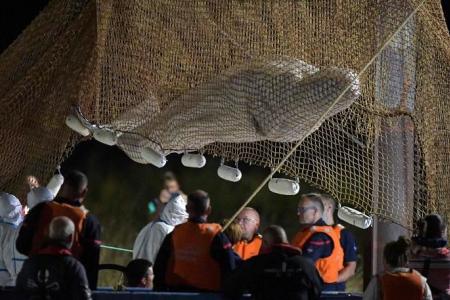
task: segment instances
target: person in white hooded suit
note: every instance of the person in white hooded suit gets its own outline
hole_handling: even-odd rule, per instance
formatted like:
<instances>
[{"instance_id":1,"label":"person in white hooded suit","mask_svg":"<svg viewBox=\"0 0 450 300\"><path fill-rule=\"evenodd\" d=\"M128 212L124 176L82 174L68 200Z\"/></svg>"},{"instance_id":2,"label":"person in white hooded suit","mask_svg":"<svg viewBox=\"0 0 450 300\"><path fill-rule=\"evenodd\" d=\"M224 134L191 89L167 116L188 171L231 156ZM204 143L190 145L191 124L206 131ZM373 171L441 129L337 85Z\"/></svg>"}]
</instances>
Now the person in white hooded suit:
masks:
<instances>
[{"instance_id":1,"label":"person in white hooded suit","mask_svg":"<svg viewBox=\"0 0 450 300\"><path fill-rule=\"evenodd\" d=\"M165 237L171 232L172 232L175 226L187 221L188 215L186 211L186 201L181 195L177 194L171 198L162 211L160 218L147 224L139 233L135 241L133 248L133 259L145 259L153 263L154 262Z\"/></svg>"},{"instance_id":2,"label":"person in white hooded suit","mask_svg":"<svg viewBox=\"0 0 450 300\"><path fill-rule=\"evenodd\" d=\"M22 206L19 200L14 196L8 193L0 192L0 286L15 286L16 278L22 267L23 262L25 261L26 257L17 251L15 244L23 219Z\"/></svg>"}]
</instances>

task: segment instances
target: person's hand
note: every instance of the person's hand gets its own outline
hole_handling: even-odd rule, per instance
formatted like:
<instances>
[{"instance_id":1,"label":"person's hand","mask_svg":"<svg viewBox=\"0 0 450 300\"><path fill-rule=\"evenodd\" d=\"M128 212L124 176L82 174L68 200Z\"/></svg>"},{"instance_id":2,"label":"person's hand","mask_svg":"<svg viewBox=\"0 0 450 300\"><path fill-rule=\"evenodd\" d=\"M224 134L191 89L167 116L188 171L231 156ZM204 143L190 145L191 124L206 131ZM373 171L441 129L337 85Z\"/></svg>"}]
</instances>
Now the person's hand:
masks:
<instances>
[{"instance_id":1,"label":"person's hand","mask_svg":"<svg viewBox=\"0 0 450 300\"><path fill-rule=\"evenodd\" d=\"M26 177L27 184L29 185L30 190L36 188L40 186L38 179L34 176L30 175Z\"/></svg>"},{"instance_id":2,"label":"person's hand","mask_svg":"<svg viewBox=\"0 0 450 300\"><path fill-rule=\"evenodd\" d=\"M25 204L22 208L22 216L26 216L28 214L29 210L28 206L26 205Z\"/></svg>"}]
</instances>

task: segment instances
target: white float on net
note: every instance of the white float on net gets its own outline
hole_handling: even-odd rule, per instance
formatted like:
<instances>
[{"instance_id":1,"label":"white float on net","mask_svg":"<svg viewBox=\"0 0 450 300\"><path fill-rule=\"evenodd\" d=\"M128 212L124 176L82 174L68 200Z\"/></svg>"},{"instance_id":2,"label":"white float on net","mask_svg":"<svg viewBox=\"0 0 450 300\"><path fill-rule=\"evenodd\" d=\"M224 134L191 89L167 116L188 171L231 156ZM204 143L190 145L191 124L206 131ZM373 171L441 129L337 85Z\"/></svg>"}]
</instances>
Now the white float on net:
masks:
<instances>
[{"instance_id":1,"label":"white float on net","mask_svg":"<svg viewBox=\"0 0 450 300\"><path fill-rule=\"evenodd\" d=\"M222 158L221 164L217 171L218 176L223 179L229 181L234 182L238 182L242 178L242 174L240 170L238 168L236 162L236 168L224 165L224 161Z\"/></svg>"},{"instance_id":2,"label":"white float on net","mask_svg":"<svg viewBox=\"0 0 450 300\"><path fill-rule=\"evenodd\" d=\"M102 128L98 126L94 126L92 127L93 135L94 139L104 144L111 146L116 145L117 143L118 138L118 134L114 131L108 128Z\"/></svg>"},{"instance_id":3,"label":"white float on net","mask_svg":"<svg viewBox=\"0 0 450 300\"><path fill-rule=\"evenodd\" d=\"M268 184L268 187L270 191L277 194L286 195L294 195L298 194L300 190L300 186L298 182L294 180L285 178L271 178L271 179Z\"/></svg>"},{"instance_id":4,"label":"white float on net","mask_svg":"<svg viewBox=\"0 0 450 300\"><path fill-rule=\"evenodd\" d=\"M206 159L204 155L197 153L199 154L189 153L184 153L181 159L182 164L186 167L195 168L200 168L204 167L206 163Z\"/></svg>"},{"instance_id":5,"label":"white float on net","mask_svg":"<svg viewBox=\"0 0 450 300\"><path fill-rule=\"evenodd\" d=\"M348 223L360 228L365 229L366 229L371 226L373 220L371 216L368 216L361 212L355 209L345 206L343 206L338 208L338 218Z\"/></svg>"},{"instance_id":6,"label":"white float on net","mask_svg":"<svg viewBox=\"0 0 450 300\"><path fill-rule=\"evenodd\" d=\"M55 198L64 182L64 178L62 174L58 173L60 174L57 174L53 175L47 185L47 189L52 193Z\"/></svg>"},{"instance_id":7,"label":"white float on net","mask_svg":"<svg viewBox=\"0 0 450 300\"><path fill-rule=\"evenodd\" d=\"M87 136L91 133L89 129L81 122L78 116L72 113L68 115L65 120L66 125L73 130L83 136Z\"/></svg>"},{"instance_id":8,"label":"white float on net","mask_svg":"<svg viewBox=\"0 0 450 300\"><path fill-rule=\"evenodd\" d=\"M141 149L141 156L149 163L159 168L160 168L164 167L167 161L166 157L165 156L149 147L145 147Z\"/></svg>"}]
</instances>

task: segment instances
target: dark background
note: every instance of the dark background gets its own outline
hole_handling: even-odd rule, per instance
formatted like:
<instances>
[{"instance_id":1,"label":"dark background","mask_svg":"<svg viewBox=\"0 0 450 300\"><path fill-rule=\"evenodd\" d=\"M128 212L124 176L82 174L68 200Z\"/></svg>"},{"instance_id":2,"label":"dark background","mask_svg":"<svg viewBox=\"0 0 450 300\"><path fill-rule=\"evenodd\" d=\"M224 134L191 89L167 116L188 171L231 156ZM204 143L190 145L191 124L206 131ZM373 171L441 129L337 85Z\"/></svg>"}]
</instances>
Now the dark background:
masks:
<instances>
[{"instance_id":1,"label":"dark background","mask_svg":"<svg viewBox=\"0 0 450 300\"><path fill-rule=\"evenodd\" d=\"M219 178L216 173L221 160L207 156L207 165L202 169L190 169L182 166L179 155L169 155L167 166L161 169L147 165L141 165L132 161L116 147L109 147L94 141L87 141L79 144L62 166L63 172L73 168L86 172L89 178L89 192L86 201L86 207L98 216L103 226L102 238L105 244L127 248L131 248L138 231L148 222L149 216L147 202L159 194L162 182L162 174L169 169L177 175L183 190L187 193L197 188L205 189L211 196L213 208L212 220L217 222L232 215L267 175L269 170L243 164L239 166L243 174L243 179L238 183L230 183ZM20 0L18 1L2 1L0 5L0 54L9 46L48 2L48 0ZM262 227L275 223L285 227L290 237L295 232L297 225L296 208L298 197L281 196L270 193L266 186L250 204L262 213ZM131 257L128 253L102 250L102 262L125 264ZM117 276L106 273L102 273L100 285L111 285L117 281ZM360 273L349 285L351 290L362 290L361 268L358 268ZM360 244L364 244L364 236L366 232L355 228L351 228L359 240ZM448 26L450 15L450 1L442 0ZM314 189L302 182L300 192L305 193Z\"/></svg>"}]
</instances>

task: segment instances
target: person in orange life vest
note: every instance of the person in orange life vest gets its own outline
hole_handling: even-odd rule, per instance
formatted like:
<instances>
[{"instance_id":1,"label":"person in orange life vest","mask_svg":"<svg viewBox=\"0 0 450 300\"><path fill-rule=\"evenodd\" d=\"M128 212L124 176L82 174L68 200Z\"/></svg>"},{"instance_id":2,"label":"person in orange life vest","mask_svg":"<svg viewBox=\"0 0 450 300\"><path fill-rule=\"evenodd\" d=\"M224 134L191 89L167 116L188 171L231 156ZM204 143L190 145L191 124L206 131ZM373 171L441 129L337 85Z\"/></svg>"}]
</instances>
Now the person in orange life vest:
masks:
<instances>
[{"instance_id":1,"label":"person in orange life vest","mask_svg":"<svg viewBox=\"0 0 450 300\"><path fill-rule=\"evenodd\" d=\"M65 176L65 180L57 196L53 201L40 203L31 209L27 215L21 228L16 243L17 248L20 253L29 256L38 252L45 242L48 234L49 224L54 217L65 216L69 218L75 225L74 239L71 250L75 258L79 259L85 268L89 283L90 289L95 289L97 284L99 256L100 252L100 238L101 228L98 219L84 208L83 203L87 193L88 179L84 173L77 171L71 171Z\"/></svg>"},{"instance_id":2,"label":"person in orange life vest","mask_svg":"<svg viewBox=\"0 0 450 300\"><path fill-rule=\"evenodd\" d=\"M238 259L232 250L232 246L227 237L221 231L221 225L213 223L207 223L208 216L211 212L210 200L208 195L205 191L198 190L188 195L188 199L186 209L189 215L188 222L176 226L172 232L166 236L156 258L154 266L155 276L154 286L156 290L197 291L218 291L221 289L222 279L235 268Z\"/></svg>"},{"instance_id":3,"label":"person in orange life vest","mask_svg":"<svg viewBox=\"0 0 450 300\"><path fill-rule=\"evenodd\" d=\"M411 241L401 235L397 241L389 242L385 247L383 252L384 258L384 266L386 271L372 278L363 295L363 300L375 300L379 299L388 300L406 299L411 300L429 300L433 299L426 278L415 270L407 267L409 250L410 252Z\"/></svg>"},{"instance_id":4,"label":"person in orange life vest","mask_svg":"<svg viewBox=\"0 0 450 300\"><path fill-rule=\"evenodd\" d=\"M334 199L329 196L325 194L321 194L324 207L323 219L328 225L333 226L334 230L338 234L341 246L344 252L343 269L339 271L337 282L334 286L328 284L328 291L332 290L337 291L345 291L345 282L352 277L355 273L357 261L357 247L355 239L351 232L343 226L339 224L335 224L334 219L334 213L336 206Z\"/></svg>"},{"instance_id":5,"label":"person in orange life vest","mask_svg":"<svg viewBox=\"0 0 450 300\"><path fill-rule=\"evenodd\" d=\"M324 209L321 195L312 193L310 194L302 195L298 205L298 214L300 225L300 229L292 241L292 245L302 249L303 255L313 260L324 283L324 291L330 290L334 290L338 277L339 272L343 267L343 250L340 244L339 238L334 230L332 226L328 226L322 218Z\"/></svg>"},{"instance_id":6,"label":"person in orange life vest","mask_svg":"<svg viewBox=\"0 0 450 300\"><path fill-rule=\"evenodd\" d=\"M433 299L450 299L450 251L447 247L447 234L445 221L437 214L432 214L425 217L420 223L418 227L419 231L417 235L413 237L412 255L409 261L409 266L419 271L424 276L425 276L433 294Z\"/></svg>"},{"instance_id":7,"label":"person in orange life vest","mask_svg":"<svg viewBox=\"0 0 450 300\"><path fill-rule=\"evenodd\" d=\"M258 212L254 209L250 207L247 207L243 209L235 220L236 223L240 225L243 233L241 241L237 242L233 247L233 250L244 260L248 259L259 254L260 249L262 244L262 239L261 235L257 233L260 223L260 217Z\"/></svg>"}]
</instances>

